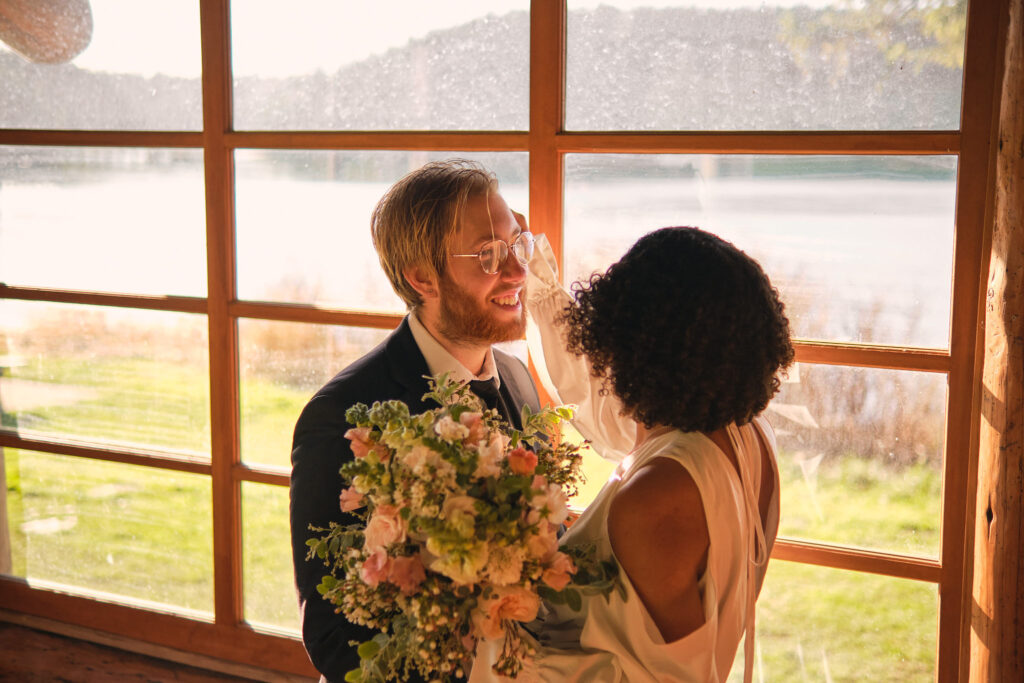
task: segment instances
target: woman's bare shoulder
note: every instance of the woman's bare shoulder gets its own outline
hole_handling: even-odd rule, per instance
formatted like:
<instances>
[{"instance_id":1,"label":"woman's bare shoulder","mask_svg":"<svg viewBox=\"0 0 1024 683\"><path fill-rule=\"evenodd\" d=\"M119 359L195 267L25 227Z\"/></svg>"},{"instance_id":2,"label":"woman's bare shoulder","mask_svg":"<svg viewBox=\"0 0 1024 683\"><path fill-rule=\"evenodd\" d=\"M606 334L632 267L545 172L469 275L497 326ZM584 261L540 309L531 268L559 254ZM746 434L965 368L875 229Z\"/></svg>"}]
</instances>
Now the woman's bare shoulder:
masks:
<instances>
[{"instance_id":1,"label":"woman's bare shoulder","mask_svg":"<svg viewBox=\"0 0 1024 683\"><path fill-rule=\"evenodd\" d=\"M686 538L693 539L693 534L707 536L707 529L702 498L698 486L688 470L675 460L663 457L653 459L636 472L619 490L613 499L609 511L609 532L614 547L617 538L625 546L652 539L664 540L667 533L669 538L679 534L686 534Z\"/></svg>"},{"instance_id":2,"label":"woman's bare shoulder","mask_svg":"<svg viewBox=\"0 0 1024 683\"><path fill-rule=\"evenodd\" d=\"M698 582L706 569L709 540L707 522L699 489L691 474L679 462L666 458L655 458L632 476L619 490L611 503L608 520L608 533L614 554L667 643L686 635L703 624L704 615Z\"/></svg>"}]
</instances>

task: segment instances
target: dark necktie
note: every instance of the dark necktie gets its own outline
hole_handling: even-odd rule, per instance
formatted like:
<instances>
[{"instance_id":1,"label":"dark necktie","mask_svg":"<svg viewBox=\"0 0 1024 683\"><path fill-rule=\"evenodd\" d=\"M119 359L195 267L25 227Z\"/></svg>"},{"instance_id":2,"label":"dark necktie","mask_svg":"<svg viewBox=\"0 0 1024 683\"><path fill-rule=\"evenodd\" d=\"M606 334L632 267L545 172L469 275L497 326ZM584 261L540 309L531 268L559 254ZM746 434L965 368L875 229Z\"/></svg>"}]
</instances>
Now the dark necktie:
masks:
<instances>
[{"instance_id":1,"label":"dark necktie","mask_svg":"<svg viewBox=\"0 0 1024 683\"><path fill-rule=\"evenodd\" d=\"M472 380L469 382L471 391L483 401L487 408L496 409L503 419L518 428L517 421L513 420L510 409L501 395L494 378L486 380Z\"/></svg>"}]
</instances>

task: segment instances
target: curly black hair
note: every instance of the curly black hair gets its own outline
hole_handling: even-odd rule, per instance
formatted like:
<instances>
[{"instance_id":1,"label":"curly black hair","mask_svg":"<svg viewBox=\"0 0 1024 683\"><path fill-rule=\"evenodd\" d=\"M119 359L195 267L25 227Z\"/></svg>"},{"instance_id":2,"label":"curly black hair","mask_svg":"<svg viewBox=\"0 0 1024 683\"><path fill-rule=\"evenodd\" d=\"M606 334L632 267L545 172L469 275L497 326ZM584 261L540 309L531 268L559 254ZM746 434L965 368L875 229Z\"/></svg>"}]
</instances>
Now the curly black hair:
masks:
<instances>
[{"instance_id":1,"label":"curly black hair","mask_svg":"<svg viewBox=\"0 0 1024 683\"><path fill-rule=\"evenodd\" d=\"M778 372L792 364L794 354L783 303L759 264L729 242L694 227L667 227L647 234L604 273L572 286L575 302L563 313L562 322L567 325L569 351L589 358L595 377L604 378L603 392L613 391L633 417L647 426L670 425L684 431L712 432L732 422L743 425L763 410L779 388Z\"/></svg>"}]
</instances>

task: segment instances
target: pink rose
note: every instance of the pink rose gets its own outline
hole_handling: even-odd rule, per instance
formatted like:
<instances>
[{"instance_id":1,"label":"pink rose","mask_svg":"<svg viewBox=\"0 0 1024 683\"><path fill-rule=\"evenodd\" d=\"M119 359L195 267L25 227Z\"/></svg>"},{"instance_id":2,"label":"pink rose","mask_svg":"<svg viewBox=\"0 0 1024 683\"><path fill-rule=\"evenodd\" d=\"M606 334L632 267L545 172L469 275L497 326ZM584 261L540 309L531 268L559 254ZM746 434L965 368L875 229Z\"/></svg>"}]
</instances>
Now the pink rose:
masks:
<instances>
[{"instance_id":1,"label":"pink rose","mask_svg":"<svg viewBox=\"0 0 1024 683\"><path fill-rule=\"evenodd\" d=\"M514 474L527 475L533 473L538 463L538 459L535 453L522 447L518 447L509 453L507 457L509 467Z\"/></svg>"},{"instance_id":2,"label":"pink rose","mask_svg":"<svg viewBox=\"0 0 1024 683\"><path fill-rule=\"evenodd\" d=\"M339 497L341 512L350 512L364 506L363 500L364 496L353 488L350 487L343 490Z\"/></svg>"},{"instance_id":3,"label":"pink rose","mask_svg":"<svg viewBox=\"0 0 1024 683\"><path fill-rule=\"evenodd\" d=\"M351 449L355 458L361 459L366 457L374 443L369 437L371 430L369 427L361 427L357 428L350 428L343 436L351 441Z\"/></svg>"},{"instance_id":4,"label":"pink rose","mask_svg":"<svg viewBox=\"0 0 1024 683\"><path fill-rule=\"evenodd\" d=\"M406 538L407 523L400 516L396 507L389 505L381 505L375 509L364 531L364 547L371 552L381 551L395 543L404 542Z\"/></svg>"},{"instance_id":5,"label":"pink rose","mask_svg":"<svg viewBox=\"0 0 1024 683\"><path fill-rule=\"evenodd\" d=\"M409 596L415 593L426 577L425 570L419 554L409 556L400 556L392 559L388 576L388 580L399 587L403 594Z\"/></svg>"},{"instance_id":6,"label":"pink rose","mask_svg":"<svg viewBox=\"0 0 1024 683\"><path fill-rule=\"evenodd\" d=\"M542 581L556 591L562 591L570 581L570 576L576 572L576 568L571 558L563 552L556 552L553 557L549 565L543 570L542 577Z\"/></svg>"},{"instance_id":7,"label":"pink rose","mask_svg":"<svg viewBox=\"0 0 1024 683\"><path fill-rule=\"evenodd\" d=\"M371 587L375 587L382 581L386 580L388 576L391 560L385 551L377 551L370 555L364 562L360 570L360 577L364 583Z\"/></svg>"},{"instance_id":8,"label":"pink rose","mask_svg":"<svg viewBox=\"0 0 1024 683\"><path fill-rule=\"evenodd\" d=\"M528 622L536 618L540 604L539 597L531 591L520 586L503 586L491 588L491 597L481 600L472 615L473 622L478 632L486 639L495 639L503 635L502 620L510 620Z\"/></svg>"}]
</instances>

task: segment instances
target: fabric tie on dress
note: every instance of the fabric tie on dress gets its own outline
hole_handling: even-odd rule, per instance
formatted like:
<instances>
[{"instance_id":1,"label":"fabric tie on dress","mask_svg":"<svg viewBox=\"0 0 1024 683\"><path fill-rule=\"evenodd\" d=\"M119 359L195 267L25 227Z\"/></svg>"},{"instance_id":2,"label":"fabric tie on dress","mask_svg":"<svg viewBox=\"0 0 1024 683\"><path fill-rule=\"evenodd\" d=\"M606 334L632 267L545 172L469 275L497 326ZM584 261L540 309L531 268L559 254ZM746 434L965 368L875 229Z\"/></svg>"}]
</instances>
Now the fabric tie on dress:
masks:
<instances>
[{"instance_id":1,"label":"fabric tie on dress","mask_svg":"<svg viewBox=\"0 0 1024 683\"><path fill-rule=\"evenodd\" d=\"M756 570L768 562L768 552L764 529L760 516L758 498L750 472L746 472L744 467L740 466L738 472L744 495L748 528L754 531L750 556L747 563L747 579L746 632L744 638L744 683L751 683L752 679L755 650L754 640L756 631ZM732 447L737 454L744 452L741 442L745 438L735 424L730 424L726 430ZM760 448L754 435L749 433L750 440L746 445L746 450L759 453Z\"/></svg>"}]
</instances>

